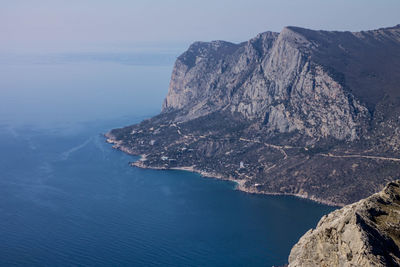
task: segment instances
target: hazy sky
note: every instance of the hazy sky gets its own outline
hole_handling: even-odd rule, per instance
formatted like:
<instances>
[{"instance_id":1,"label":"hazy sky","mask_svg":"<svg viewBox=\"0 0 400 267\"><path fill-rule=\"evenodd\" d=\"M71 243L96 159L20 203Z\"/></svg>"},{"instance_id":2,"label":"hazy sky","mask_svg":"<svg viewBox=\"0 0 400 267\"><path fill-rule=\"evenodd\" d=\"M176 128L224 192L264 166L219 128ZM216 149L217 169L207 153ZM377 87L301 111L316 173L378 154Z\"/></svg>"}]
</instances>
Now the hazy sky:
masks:
<instances>
[{"instance_id":1,"label":"hazy sky","mask_svg":"<svg viewBox=\"0 0 400 267\"><path fill-rule=\"evenodd\" d=\"M220 39L237 42L246 40L261 32L269 30L280 31L284 26L293 25L315 29L340 30L363 30L395 25L400 23L400 0L228 0L65 0L0 0L0 50L5 51L61 51L85 49L127 49L139 44L143 45L185 44L198 40L211 40Z\"/></svg>"}]
</instances>

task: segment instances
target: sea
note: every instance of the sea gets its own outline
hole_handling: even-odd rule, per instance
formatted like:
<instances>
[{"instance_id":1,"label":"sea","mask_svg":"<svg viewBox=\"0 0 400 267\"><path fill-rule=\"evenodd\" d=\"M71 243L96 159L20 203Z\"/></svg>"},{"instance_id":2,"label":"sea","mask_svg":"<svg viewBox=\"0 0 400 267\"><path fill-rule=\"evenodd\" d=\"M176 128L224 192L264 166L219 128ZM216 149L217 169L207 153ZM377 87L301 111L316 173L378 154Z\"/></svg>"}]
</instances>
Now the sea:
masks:
<instances>
[{"instance_id":1,"label":"sea","mask_svg":"<svg viewBox=\"0 0 400 267\"><path fill-rule=\"evenodd\" d=\"M187 171L141 169L128 165L139 158L114 149L105 142L104 134L111 129L137 123L158 113L167 92L176 52L120 52L78 52L80 53L0 54L0 266L274 266L286 264L291 248L306 231L315 226L321 217L336 208L294 197L250 194L235 190L235 183L208 178Z\"/></svg>"}]
</instances>

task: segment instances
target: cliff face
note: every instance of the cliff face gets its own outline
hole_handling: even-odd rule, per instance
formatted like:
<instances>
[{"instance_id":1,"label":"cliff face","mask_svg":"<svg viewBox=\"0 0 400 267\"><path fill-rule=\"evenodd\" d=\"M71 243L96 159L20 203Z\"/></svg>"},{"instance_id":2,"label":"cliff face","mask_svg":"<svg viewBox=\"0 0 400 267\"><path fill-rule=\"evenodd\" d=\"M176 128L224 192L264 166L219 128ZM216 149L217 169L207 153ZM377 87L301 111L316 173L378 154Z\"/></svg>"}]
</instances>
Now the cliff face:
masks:
<instances>
[{"instance_id":1,"label":"cliff face","mask_svg":"<svg viewBox=\"0 0 400 267\"><path fill-rule=\"evenodd\" d=\"M173 70L168 94L164 102L161 114L140 124L114 130L109 133L110 141L115 142L117 148L128 150L135 154L146 154L146 160L136 163L140 167L163 168L190 167L197 171L209 173L219 177L241 181L242 189L250 192L293 194L332 203L343 204L358 200L374 192L398 175L400 168L398 153L400 146L400 25L395 27L355 33L316 31L294 27L284 28L281 33L265 32L246 42L238 44L220 41L194 43L177 60Z\"/></svg>"},{"instance_id":2,"label":"cliff face","mask_svg":"<svg viewBox=\"0 0 400 267\"><path fill-rule=\"evenodd\" d=\"M309 267L316 266L400 266L400 180L390 183L380 192L351 205L346 206L327 215L322 218L315 229L309 230L292 249L289 258L289 266L294 266L298 267L305 266Z\"/></svg>"},{"instance_id":3,"label":"cliff face","mask_svg":"<svg viewBox=\"0 0 400 267\"><path fill-rule=\"evenodd\" d=\"M223 109L241 113L245 118L261 120L270 131L289 132L297 130L313 138L332 137L341 140L357 140L360 130L371 120L369 110L374 111L374 105L380 101L385 94L399 95L399 89L400 35L399 27L359 33L314 31L292 27L287 27L279 34L269 32L261 34L247 42L237 45L220 41L208 43L195 43L182 55L177 59L172 76L168 94L163 106L163 111L180 110L185 112L177 121L187 121Z\"/></svg>"}]
</instances>

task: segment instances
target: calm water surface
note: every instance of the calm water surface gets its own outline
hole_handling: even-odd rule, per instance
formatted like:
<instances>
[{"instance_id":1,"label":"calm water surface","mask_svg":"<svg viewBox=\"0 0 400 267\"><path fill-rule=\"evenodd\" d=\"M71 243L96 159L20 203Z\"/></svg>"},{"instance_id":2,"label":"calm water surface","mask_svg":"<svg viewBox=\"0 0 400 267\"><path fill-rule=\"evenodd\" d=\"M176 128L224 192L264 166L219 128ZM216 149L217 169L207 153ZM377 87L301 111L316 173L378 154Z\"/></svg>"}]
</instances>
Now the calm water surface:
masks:
<instances>
[{"instance_id":1,"label":"calm water surface","mask_svg":"<svg viewBox=\"0 0 400 267\"><path fill-rule=\"evenodd\" d=\"M136 158L114 150L104 140L101 134L112 128L131 124L157 113L167 89L173 61L163 66L143 66L90 60L83 62L28 64L0 64L0 197L0 265L5 266L236 266L268 266L286 263L290 248L304 232L315 225L321 216L329 212L333 208L292 197L253 195L234 190L234 184L213 179L206 179L190 172L145 170L130 167L128 163Z\"/></svg>"}]
</instances>

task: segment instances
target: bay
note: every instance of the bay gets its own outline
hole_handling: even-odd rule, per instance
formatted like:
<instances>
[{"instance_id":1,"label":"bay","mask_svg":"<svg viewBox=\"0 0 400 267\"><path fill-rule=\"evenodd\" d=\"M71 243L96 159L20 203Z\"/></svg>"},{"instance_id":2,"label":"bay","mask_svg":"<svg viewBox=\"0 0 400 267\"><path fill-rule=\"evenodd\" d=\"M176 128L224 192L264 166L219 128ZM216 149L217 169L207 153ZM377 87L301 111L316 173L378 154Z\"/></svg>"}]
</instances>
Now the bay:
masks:
<instances>
[{"instance_id":1,"label":"bay","mask_svg":"<svg viewBox=\"0 0 400 267\"><path fill-rule=\"evenodd\" d=\"M9 266L268 266L285 264L291 248L298 238L317 223L320 218L335 208L294 197L257 195L236 191L234 183L202 177L191 172L147 170L130 167L129 163L137 158L112 149L102 135L110 129L136 123L157 113L165 96L173 63L158 65L122 64L107 57L107 61L92 61L85 58L78 61L39 63L26 62L15 64L0 62L0 176L0 265Z\"/></svg>"}]
</instances>

